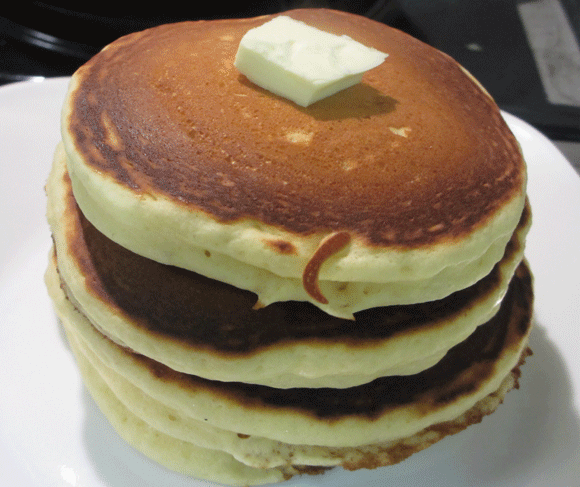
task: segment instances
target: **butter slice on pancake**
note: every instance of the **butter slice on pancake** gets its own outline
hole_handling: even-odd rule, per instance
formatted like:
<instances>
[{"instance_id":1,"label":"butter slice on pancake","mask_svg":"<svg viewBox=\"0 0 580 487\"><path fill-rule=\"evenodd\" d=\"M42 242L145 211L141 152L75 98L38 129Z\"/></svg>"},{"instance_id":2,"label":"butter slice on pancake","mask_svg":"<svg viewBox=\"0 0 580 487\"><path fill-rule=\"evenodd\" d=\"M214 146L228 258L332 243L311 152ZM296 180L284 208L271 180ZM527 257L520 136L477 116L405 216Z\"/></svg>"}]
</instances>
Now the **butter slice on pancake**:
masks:
<instances>
[{"instance_id":1,"label":"butter slice on pancake","mask_svg":"<svg viewBox=\"0 0 580 487\"><path fill-rule=\"evenodd\" d=\"M305 108L261 90L240 75L233 65L238 43L246 31L267 21L271 17L171 24L133 34L112 43L74 74L63 110L63 137L74 194L83 213L103 234L135 253L160 262L184 268L256 293L262 305L288 300L309 301L334 316L347 317L364 308L436 300L472 284L488 274L499 259L518 222L525 203L526 168L517 143L491 97L451 58L402 33L365 18L327 10L308 9L285 13L314 27L343 34L389 55L386 62L367 73L361 83ZM348 235L348 242L319 262L312 260L330 237ZM305 287L304 274L309 265L317 271Z\"/></svg>"},{"instance_id":2,"label":"butter slice on pancake","mask_svg":"<svg viewBox=\"0 0 580 487\"><path fill-rule=\"evenodd\" d=\"M395 29L356 15L322 9L302 9L283 13L314 27L349 37L388 55L387 61L365 74L362 82L304 108L253 85L232 66L239 41L246 32L274 17L176 23L132 34L112 43L74 74L62 111L62 143L57 148L47 185L48 217L54 243L45 281L90 393L122 437L156 462L186 474L235 486L283 481L299 473L319 473L335 465L354 470L393 464L492 413L511 389L518 386L519 368L527 356L533 300L532 277L523 256L531 215L526 196L526 168L519 147L492 98L470 74L449 57Z\"/></svg>"}]
</instances>

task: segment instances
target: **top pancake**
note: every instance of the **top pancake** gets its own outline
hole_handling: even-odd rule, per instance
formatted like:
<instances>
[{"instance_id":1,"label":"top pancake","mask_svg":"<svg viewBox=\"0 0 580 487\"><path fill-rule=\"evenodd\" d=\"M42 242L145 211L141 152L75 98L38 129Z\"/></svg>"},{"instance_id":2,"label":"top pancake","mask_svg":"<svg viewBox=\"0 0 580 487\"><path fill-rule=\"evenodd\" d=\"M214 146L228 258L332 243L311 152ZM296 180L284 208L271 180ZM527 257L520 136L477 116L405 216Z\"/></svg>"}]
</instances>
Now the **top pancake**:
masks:
<instances>
[{"instance_id":1,"label":"top pancake","mask_svg":"<svg viewBox=\"0 0 580 487\"><path fill-rule=\"evenodd\" d=\"M246 31L267 21L271 17L171 24L129 35L108 46L74 75L63 113L63 135L75 196L83 212L101 232L132 251L158 261L197 270L193 249L215 252L286 277L302 278L309 263L320 280L377 282L423 279L449 266L479 259L493 243L506 244L520 219L525 197L525 166L516 141L490 96L451 58L400 32L365 18L339 12L314 9L284 13L324 30L347 36L389 54L385 63L366 74L362 83L303 109L248 82L232 65L240 39ZM316 252L332 234L346 236L340 244L326 252Z\"/></svg>"}]
</instances>

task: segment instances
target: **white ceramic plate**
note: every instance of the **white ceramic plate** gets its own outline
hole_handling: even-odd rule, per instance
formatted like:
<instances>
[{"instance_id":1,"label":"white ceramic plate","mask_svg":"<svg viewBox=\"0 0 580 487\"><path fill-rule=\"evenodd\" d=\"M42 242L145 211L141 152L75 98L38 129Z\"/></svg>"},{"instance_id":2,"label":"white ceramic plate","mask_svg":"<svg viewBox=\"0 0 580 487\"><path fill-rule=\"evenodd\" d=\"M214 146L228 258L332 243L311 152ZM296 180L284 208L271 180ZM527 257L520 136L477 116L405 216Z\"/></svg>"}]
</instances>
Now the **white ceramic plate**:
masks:
<instances>
[{"instance_id":1,"label":"white ceramic plate","mask_svg":"<svg viewBox=\"0 0 580 487\"><path fill-rule=\"evenodd\" d=\"M164 470L127 446L113 431L84 389L45 290L43 280L51 238L45 221L45 198L43 187L51 162L52 152L59 139L59 112L69 79L55 79L37 83L28 82L0 87L0 485L14 487L74 486L79 487L206 487L213 484L188 478ZM346 472L338 468L318 477L303 476L280 485L290 487L474 486L569 486L580 484L580 178L551 142L527 124L506 113L505 117L522 145L529 167L529 193L535 221L529 237L527 255L536 278L536 326L530 339L534 354L524 367L520 391L512 391L496 413L458 435L450 437L396 466L370 471Z\"/></svg>"}]
</instances>

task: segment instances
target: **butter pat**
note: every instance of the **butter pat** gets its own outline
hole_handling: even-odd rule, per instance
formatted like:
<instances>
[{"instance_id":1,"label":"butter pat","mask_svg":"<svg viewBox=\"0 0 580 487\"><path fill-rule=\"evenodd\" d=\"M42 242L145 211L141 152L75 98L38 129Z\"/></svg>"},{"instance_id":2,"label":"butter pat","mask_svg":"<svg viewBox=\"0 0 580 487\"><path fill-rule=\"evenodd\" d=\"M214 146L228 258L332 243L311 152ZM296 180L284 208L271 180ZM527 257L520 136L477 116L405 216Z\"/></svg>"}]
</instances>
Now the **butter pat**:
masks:
<instances>
[{"instance_id":1,"label":"butter pat","mask_svg":"<svg viewBox=\"0 0 580 487\"><path fill-rule=\"evenodd\" d=\"M367 47L345 35L339 36L320 30L286 16L278 16L272 20L247 32L240 42L235 61L236 68L255 84L271 92L284 97L304 107L360 82L365 72L381 64L388 55L375 49Z\"/></svg>"}]
</instances>

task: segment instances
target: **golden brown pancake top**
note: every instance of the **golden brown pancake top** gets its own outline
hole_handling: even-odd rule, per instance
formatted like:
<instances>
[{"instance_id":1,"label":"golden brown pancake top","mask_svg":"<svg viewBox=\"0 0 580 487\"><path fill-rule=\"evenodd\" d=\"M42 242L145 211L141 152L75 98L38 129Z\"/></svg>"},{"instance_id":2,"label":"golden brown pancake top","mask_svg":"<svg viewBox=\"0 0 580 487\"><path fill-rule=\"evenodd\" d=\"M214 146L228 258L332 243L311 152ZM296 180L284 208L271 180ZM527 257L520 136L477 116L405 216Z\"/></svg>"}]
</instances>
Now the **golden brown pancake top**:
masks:
<instances>
[{"instance_id":1,"label":"golden brown pancake top","mask_svg":"<svg viewBox=\"0 0 580 487\"><path fill-rule=\"evenodd\" d=\"M484 224L502 205L522 191L525 175L524 164L516 142L492 99L449 57L401 32L362 17L333 11L313 9L285 13L327 31L346 35L389 54L385 62L365 75L363 82L303 109L252 84L232 66L239 42L246 30L266 22L269 18L190 22L165 25L121 38L88 62L76 75L81 82L71 100L73 110L69 130L86 163L139 194L165 195L177 203L227 223L247 217L303 235L322 230L347 231L373 244L415 246L447 237L460 237Z\"/></svg>"}]
</instances>

